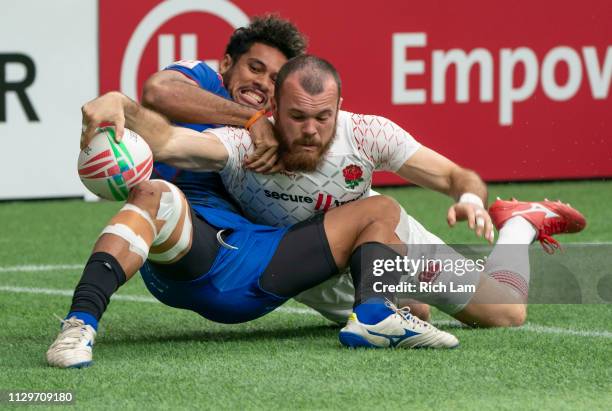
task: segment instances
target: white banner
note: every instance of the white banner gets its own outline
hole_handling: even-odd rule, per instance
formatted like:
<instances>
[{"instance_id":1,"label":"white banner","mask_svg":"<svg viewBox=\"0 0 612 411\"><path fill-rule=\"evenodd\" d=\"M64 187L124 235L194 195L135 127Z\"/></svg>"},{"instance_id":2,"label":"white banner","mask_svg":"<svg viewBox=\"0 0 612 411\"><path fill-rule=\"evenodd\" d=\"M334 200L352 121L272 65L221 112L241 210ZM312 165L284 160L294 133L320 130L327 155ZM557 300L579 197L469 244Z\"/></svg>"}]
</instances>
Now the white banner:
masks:
<instances>
[{"instance_id":1,"label":"white banner","mask_svg":"<svg viewBox=\"0 0 612 411\"><path fill-rule=\"evenodd\" d=\"M98 5L96 0L0 0L0 117L0 199L39 198L82 196L85 190L78 178L76 165L79 152L79 140L81 120L80 106L98 94Z\"/></svg>"}]
</instances>

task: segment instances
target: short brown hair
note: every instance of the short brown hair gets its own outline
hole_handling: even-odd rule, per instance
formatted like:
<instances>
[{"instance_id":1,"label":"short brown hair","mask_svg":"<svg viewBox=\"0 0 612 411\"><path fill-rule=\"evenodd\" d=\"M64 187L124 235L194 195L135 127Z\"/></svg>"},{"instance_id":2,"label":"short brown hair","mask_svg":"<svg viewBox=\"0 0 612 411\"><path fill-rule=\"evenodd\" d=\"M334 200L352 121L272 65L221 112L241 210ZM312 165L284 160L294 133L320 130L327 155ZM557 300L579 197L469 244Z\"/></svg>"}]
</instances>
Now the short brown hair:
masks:
<instances>
[{"instance_id":1,"label":"short brown hair","mask_svg":"<svg viewBox=\"0 0 612 411\"><path fill-rule=\"evenodd\" d=\"M323 91L324 84L324 80L329 76L333 78L337 86L338 94L338 99L341 94L341 80L339 74L333 65L326 60L312 55L308 55L304 54L291 59L282 67L277 76L275 86L275 98L278 105L281 90L286 78L291 74L295 72L304 72L300 78L300 84L305 91L312 95L317 95Z\"/></svg>"}]
</instances>

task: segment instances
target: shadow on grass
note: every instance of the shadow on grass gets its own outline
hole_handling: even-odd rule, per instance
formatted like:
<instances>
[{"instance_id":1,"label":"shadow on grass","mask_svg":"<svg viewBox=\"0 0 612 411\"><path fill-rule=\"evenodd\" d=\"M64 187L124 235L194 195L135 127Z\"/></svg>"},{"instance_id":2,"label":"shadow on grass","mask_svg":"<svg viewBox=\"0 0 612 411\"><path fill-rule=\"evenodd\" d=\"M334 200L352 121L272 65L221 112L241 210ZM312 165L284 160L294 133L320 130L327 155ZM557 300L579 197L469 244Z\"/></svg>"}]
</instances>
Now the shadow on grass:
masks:
<instances>
[{"instance_id":1,"label":"shadow on grass","mask_svg":"<svg viewBox=\"0 0 612 411\"><path fill-rule=\"evenodd\" d=\"M178 342L255 342L271 340L311 339L315 339L323 337L328 338L336 338L339 328L333 324L325 325L274 328L250 329L249 328L233 329L232 328L224 329L215 324L216 329L212 330L165 331L161 335L158 330L154 335L147 332L135 335L133 334L127 335L122 332L113 336L109 333L100 338L106 343L137 344L149 344L153 343Z\"/></svg>"}]
</instances>

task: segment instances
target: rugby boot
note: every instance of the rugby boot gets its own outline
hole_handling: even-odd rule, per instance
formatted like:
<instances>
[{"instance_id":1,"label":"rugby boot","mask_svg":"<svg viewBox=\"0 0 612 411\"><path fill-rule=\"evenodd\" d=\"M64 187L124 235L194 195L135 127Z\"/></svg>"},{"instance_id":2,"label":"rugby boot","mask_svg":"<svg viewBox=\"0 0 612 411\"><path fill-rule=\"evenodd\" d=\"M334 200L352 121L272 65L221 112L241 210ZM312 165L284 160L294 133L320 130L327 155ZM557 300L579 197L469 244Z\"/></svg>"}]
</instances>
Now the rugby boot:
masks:
<instances>
[{"instance_id":1,"label":"rugby boot","mask_svg":"<svg viewBox=\"0 0 612 411\"><path fill-rule=\"evenodd\" d=\"M547 199L537 202L525 202L514 199L507 201L498 198L489 208L489 213L496 228L499 230L503 227L506 221L513 217L518 216L523 217L533 225L537 232L536 239L540 241L545 251L550 254L560 247L559 243L552 236L556 234L571 233L575 233L584 229L586 225L586 219L581 213L567 204L557 201L551 201Z\"/></svg>"}]
</instances>

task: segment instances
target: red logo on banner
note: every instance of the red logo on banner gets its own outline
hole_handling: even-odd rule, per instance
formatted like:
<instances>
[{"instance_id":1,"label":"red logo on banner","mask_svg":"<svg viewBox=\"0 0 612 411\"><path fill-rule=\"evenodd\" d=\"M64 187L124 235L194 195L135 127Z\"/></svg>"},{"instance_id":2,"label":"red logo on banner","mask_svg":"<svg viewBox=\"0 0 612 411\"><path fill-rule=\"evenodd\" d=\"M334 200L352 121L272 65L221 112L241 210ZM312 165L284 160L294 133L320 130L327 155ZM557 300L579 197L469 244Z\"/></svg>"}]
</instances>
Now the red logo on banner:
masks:
<instances>
[{"instance_id":1,"label":"red logo on banner","mask_svg":"<svg viewBox=\"0 0 612 411\"><path fill-rule=\"evenodd\" d=\"M229 37L235 28L248 23L249 17L273 12L294 22L309 38L309 52L328 59L339 70L343 86L344 110L387 117L411 133L418 141L482 175L487 180L531 180L600 177L612 176L612 121L609 115L612 79L612 27L606 19L612 10L610 0L593 0L587 5L565 8L553 0L518 0L509 6L483 0L443 3L390 0L376 10L376 19L372 21L371 8L354 6L349 0L311 0L306 10L301 3L283 0L252 2L245 0L140 0L127 6L119 0L100 0L100 92L118 90L139 98L141 85L148 76L174 60L206 60L213 66L222 56ZM377 175L376 183L400 183L400 178Z\"/></svg>"},{"instance_id":2,"label":"red logo on banner","mask_svg":"<svg viewBox=\"0 0 612 411\"><path fill-rule=\"evenodd\" d=\"M249 18L241 9L228 0L208 0L204 2L196 2L183 0L161 1L144 1L135 3L126 9L121 1L114 0L106 0L100 3L100 55L101 91L117 89L134 98L140 98L142 84L150 75L177 60L205 60L213 69L217 66L231 33L237 28L248 24Z\"/></svg>"}]
</instances>

